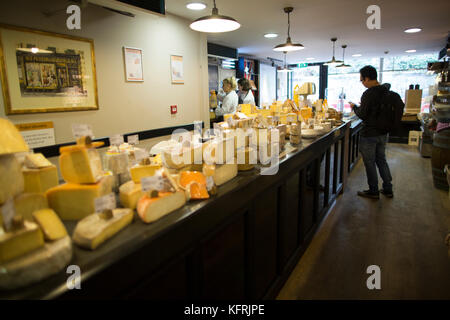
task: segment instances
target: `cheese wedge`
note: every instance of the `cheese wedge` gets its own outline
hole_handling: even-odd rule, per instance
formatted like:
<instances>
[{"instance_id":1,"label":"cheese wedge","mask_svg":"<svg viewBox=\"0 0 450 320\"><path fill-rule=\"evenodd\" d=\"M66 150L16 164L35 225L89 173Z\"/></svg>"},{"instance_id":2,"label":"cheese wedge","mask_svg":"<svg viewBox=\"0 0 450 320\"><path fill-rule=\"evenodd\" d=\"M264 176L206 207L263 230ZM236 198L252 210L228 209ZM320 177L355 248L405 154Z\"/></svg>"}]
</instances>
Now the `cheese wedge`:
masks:
<instances>
[{"instance_id":1,"label":"cheese wedge","mask_svg":"<svg viewBox=\"0 0 450 320\"><path fill-rule=\"evenodd\" d=\"M0 175L1 179L0 188L0 205L6 202L9 198L14 197L24 191L24 180L19 162L13 154L8 154L6 155L0 155Z\"/></svg>"},{"instance_id":2,"label":"cheese wedge","mask_svg":"<svg viewBox=\"0 0 450 320\"><path fill-rule=\"evenodd\" d=\"M53 241L56 240L61 239L67 236L67 231L64 225L60 219L55 212L51 209L43 209L34 211L33 216L35 222L39 225L43 232L45 240Z\"/></svg>"},{"instance_id":3,"label":"cheese wedge","mask_svg":"<svg viewBox=\"0 0 450 320\"><path fill-rule=\"evenodd\" d=\"M70 236L58 240L45 243L44 246L30 252L5 263L0 264L0 287L1 290L7 290L25 287L42 280L63 270L69 263L72 257L72 244Z\"/></svg>"},{"instance_id":4,"label":"cheese wedge","mask_svg":"<svg viewBox=\"0 0 450 320\"><path fill-rule=\"evenodd\" d=\"M44 245L44 240L42 232L36 223L25 221L22 228L5 233L0 235L0 264L15 259Z\"/></svg>"},{"instance_id":5,"label":"cheese wedge","mask_svg":"<svg viewBox=\"0 0 450 320\"><path fill-rule=\"evenodd\" d=\"M22 216L26 220L33 221L32 213L36 211L42 209L48 208L47 200L44 194L40 193L22 193L14 198L14 205L15 215ZM0 215L2 215L2 209L0 206Z\"/></svg>"},{"instance_id":6,"label":"cheese wedge","mask_svg":"<svg viewBox=\"0 0 450 320\"><path fill-rule=\"evenodd\" d=\"M180 169L188 165L194 164L197 162L202 162L202 143L194 146L188 147L179 148L173 147L166 148L162 153L162 160L166 167L176 169Z\"/></svg>"},{"instance_id":7,"label":"cheese wedge","mask_svg":"<svg viewBox=\"0 0 450 320\"><path fill-rule=\"evenodd\" d=\"M95 183L99 181L103 174L102 164L99 153L95 148L96 144L93 143L91 148L84 145L75 145L60 148L60 152L59 163L62 176L67 183L76 183L80 184L87 183Z\"/></svg>"},{"instance_id":8,"label":"cheese wedge","mask_svg":"<svg viewBox=\"0 0 450 320\"><path fill-rule=\"evenodd\" d=\"M34 154L27 154L24 159L24 165L28 168L36 169L48 167L52 166L52 163L47 159L46 159L42 153L38 153Z\"/></svg>"},{"instance_id":9,"label":"cheese wedge","mask_svg":"<svg viewBox=\"0 0 450 320\"><path fill-rule=\"evenodd\" d=\"M119 197L121 205L126 208L135 209L137 205L137 203L140 197L142 197L145 193L142 189L141 184L139 183L134 183L133 181L129 181L119 187Z\"/></svg>"},{"instance_id":10,"label":"cheese wedge","mask_svg":"<svg viewBox=\"0 0 450 320\"><path fill-rule=\"evenodd\" d=\"M95 208L94 204L95 198L103 196L112 192L111 178L103 177L98 183L94 184L83 184L85 185L68 183L57 186L48 190L46 193L49 205L59 216L63 220L79 220L95 212Z\"/></svg>"},{"instance_id":11,"label":"cheese wedge","mask_svg":"<svg viewBox=\"0 0 450 320\"><path fill-rule=\"evenodd\" d=\"M193 200L208 199L209 195L206 186L206 178L204 174L200 172L194 171L184 171L180 173L178 179L180 187L186 190L189 194L189 198Z\"/></svg>"},{"instance_id":12,"label":"cheese wedge","mask_svg":"<svg viewBox=\"0 0 450 320\"><path fill-rule=\"evenodd\" d=\"M20 133L14 124L7 119L4 118L0 118L0 155L16 153L21 152L28 152L29 150L28 146Z\"/></svg>"},{"instance_id":13,"label":"cheese wedge","mask_svg":"<svg viewBox=\"0 0 450 320\"><path fill-rule=\"evenodd\" d=\"M215 185L219 186L229 181L235 177L237 176L238 170L238 165L236 164L231 164L217 165L214 167L205 164L206 168L204 166L204 171L205 175L213 177ZM212 175L207 173L212 173L211 171L213 171Z\"/></svg>"},{"instance_id":14,"label":"cheese wedge","mask_svg":"<svg viewBox=\"0 0 450 320\"><path fill-rule=\"evenodd\" d=\"M53 187L58 185L59 182L57 168L53 165L37 169L23 168L22 170L24 182L24 191L27 192L44 193L49 189Z\"/></svg>"},{"instance_id":15,"label":"cheese wedge","mask_svg":"<svg viewBox=\"0 0 450 320\"><path fill-rule=\"evenodd\" d=\"M140 183L142 178L153 176L156 172L157 170L161 169L161 165L155 165L152 164L148 165L138 165L130 168L130 173L132 180L136 183Z\"/></svg>"},{"instance_id":16,"label":"cheese wedge","mask_svg":"<svg viewBox=\"0 0 450 320\"><path fill-rule=\"evenodd\" d=\"M116 234L132 222L134 213L132 209L126 208L113 209L111 218L102 213L95 213L88 216L78 222L73 235L73 241L79 246L88 249L94 250L101 244Z\"/></svg>"},{"instance_id":17,"label":"cheese wedge","mask_svg":"<svg viewBox=\"0 0 450 320\"><path fill-rule=\"evenodd\" d=\"M183 206L186 201L184 192L180 190L174 193L168 192L159 192L158 197L153 198L149 197L151 196L145 195L139 199L137 206L137 210L138 214L142 221L146 223L150 223L155 221L175 210Z\"/></svg>"}]
</instances>

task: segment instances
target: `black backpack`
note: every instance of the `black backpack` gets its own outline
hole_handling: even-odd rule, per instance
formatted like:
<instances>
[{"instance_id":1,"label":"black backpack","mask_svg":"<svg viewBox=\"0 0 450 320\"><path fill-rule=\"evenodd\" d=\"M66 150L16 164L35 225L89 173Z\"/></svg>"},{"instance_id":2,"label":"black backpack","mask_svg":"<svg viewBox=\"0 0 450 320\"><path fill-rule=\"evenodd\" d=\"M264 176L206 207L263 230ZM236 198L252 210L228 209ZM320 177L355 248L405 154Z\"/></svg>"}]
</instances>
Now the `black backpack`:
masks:
<instances>
[{"instance_id":1,"label":"black backpack","mask_svg":"<svg viewBox=\"0 0 450 320\"><path fill-rule=\"evenodd\" d=\"M401 120L403 115L404 109L404 104L400 96L395 92L389 90L383 94L377 116L377 121L376 126L378 130L382 133L393 133L399 128Z\"/></svg>"}]
</instances>

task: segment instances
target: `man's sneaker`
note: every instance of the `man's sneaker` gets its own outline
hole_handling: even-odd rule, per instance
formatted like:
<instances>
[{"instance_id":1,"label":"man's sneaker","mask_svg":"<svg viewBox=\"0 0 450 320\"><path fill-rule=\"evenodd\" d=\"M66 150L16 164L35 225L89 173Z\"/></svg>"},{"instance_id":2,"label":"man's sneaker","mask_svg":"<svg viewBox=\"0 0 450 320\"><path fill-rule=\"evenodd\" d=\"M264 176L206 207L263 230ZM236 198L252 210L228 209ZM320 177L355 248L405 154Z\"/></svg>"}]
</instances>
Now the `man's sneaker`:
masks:
<instances>
[{"instance_id":1,"label":"man's sneaker","mask_svg":"<svg viewBox=\"0 0 450 320\"><path fill-rule=\"evenodd\" d=\"M384 190L385 189L381 189L380 192L384 195L389 198L393 198L393 196L394 196L392 191L389 192Z\"/></svg>"},{"instance_id":2,"label":"man's sneaker","mask_svg":"<svg viewBox=\"0 0 450 320\"><path fill-rule=\"evenodd\" d=\"M357 194L362 197L365 197L375 199L379 199L379 192L374 192L369 190L366 190L362 191L358 191Z\"/></svg>"}]
</instances>

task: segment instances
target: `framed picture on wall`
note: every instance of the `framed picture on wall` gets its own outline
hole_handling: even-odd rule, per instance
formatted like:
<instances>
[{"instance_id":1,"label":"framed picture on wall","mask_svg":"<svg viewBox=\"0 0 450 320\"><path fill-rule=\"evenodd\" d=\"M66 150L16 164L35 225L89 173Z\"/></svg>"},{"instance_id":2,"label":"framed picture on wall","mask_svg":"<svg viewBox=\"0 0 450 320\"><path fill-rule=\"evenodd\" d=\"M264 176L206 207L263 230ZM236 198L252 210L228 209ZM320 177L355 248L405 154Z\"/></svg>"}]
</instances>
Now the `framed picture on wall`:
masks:
<instances>
[{"instance_id":1,"label":"framed picture on wall","mask_svg":"<svg viewBox=\"0 0 450 320\"><path fill-rule=\"evenodd\" d=\"M4 106L7 115L16 114L74 111L99 110L98 99L94 47L93 40L66 35L20 27L0 24L0 74Z\"/></svg>"},{"instance_id":2,"label":"framed picture on wall","mask_svg":"<svg viewBox=\"0 0 450 320\"><path fill-rule=\"evenodd\" d=\"M135 82L144 82L143 73L143 66L142 57L143 53L142 49L129 47L123 47L124 53L125 70L126 76L126 81Z\"/></svg>"},{"instance_id":3,"label":"framed picture on wall","mask_svg":"<svg viewBox=\"0 0 450 320\"><path fill-rule=\"evenodd\" d=\"M183 64L183 57L181 56L171 55L171 61L170 59L171 65L171 75L172 83L175 84L182 84L184 83Z\"/></svg>"}]
</instances>

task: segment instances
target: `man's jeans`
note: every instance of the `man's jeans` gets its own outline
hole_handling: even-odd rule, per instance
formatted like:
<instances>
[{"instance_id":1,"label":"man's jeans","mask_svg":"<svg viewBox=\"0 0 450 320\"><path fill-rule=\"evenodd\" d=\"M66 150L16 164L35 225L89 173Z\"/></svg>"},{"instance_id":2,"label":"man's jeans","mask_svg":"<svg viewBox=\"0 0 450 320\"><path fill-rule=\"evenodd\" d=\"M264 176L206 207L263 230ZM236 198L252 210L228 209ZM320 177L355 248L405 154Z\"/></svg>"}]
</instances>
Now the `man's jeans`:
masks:
<instances>
[{"instance_id":1,"label":"man's jeans","mask_svg":"<svg viewBox=\"0 0 450 320\"><path fill-rule=\"evenodd\" d=\"M383 181L383 189L387 192L392 192L392 185L391 183L392 179L385 155L385 148L387 140L387 135L380 135L382 136L368 137L360 137L360 150L366 170L367 178L370 191L374 192L378 192L378 182L377 167L378 167L380 175Z\"/></svg>"}]
</instances>

